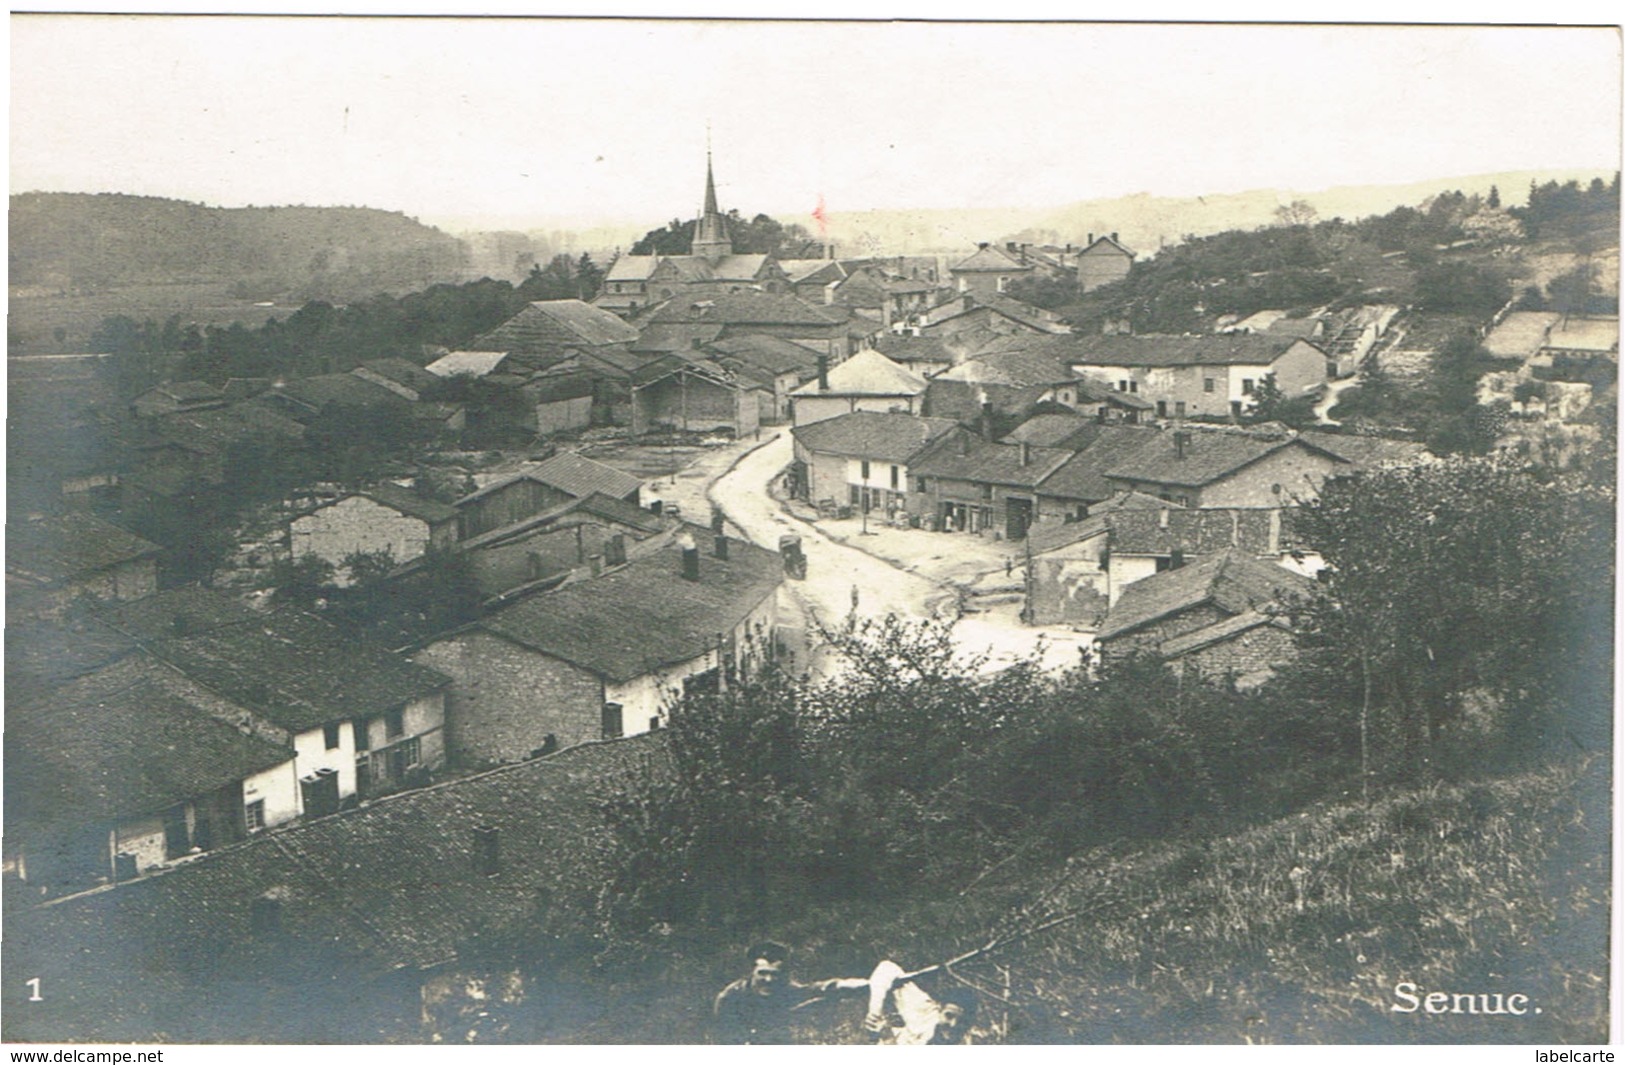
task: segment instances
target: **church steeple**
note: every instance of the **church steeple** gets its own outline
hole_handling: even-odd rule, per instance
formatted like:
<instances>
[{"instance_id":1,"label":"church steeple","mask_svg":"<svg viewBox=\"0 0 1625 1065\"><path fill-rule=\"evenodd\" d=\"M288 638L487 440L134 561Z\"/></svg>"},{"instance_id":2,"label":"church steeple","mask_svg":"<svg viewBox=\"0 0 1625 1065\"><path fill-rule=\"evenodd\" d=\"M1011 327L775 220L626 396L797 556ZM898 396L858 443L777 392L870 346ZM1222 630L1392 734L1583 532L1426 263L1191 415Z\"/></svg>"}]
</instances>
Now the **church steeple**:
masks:
<instances>
[{"instance_id":1,"label":"church steeple","mask_svg":"<svg viewBox=\"0 0 1625 1065\"><path fill-rule=\"evenodd\" d=\"M703 212L698 220L690 254L705 259L713 265L723 257L731 255L733 251L725 220L718 207L710 152L708 148L706 182Z\"/></svg>"}]
</instances>

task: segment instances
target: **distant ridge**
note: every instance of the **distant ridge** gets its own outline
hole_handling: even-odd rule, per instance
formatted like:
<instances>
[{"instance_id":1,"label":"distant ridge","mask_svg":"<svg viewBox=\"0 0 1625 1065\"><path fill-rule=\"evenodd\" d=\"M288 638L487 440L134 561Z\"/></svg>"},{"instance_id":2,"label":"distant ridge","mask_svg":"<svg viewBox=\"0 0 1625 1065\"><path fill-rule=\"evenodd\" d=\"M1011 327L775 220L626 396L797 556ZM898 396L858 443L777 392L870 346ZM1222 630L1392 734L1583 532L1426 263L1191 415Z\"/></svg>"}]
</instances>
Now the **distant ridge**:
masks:
<instances>
[{"instance_id":1,"label":"distant ridge","mask_svg":"<svg viewBox=\"0 0 1625 1065\"><path fill-rule=\"evenodd\" d=\"M9 265L11 288L76 294L132 285L226 282L247 298L278 295L339 300L413 291L438 281L458 280L468 253L463 242L399 213L360 207L317 207L303 206L220 208L163 198L128 195L30 192L10 196Z\"/></svg>"}]
</instances>

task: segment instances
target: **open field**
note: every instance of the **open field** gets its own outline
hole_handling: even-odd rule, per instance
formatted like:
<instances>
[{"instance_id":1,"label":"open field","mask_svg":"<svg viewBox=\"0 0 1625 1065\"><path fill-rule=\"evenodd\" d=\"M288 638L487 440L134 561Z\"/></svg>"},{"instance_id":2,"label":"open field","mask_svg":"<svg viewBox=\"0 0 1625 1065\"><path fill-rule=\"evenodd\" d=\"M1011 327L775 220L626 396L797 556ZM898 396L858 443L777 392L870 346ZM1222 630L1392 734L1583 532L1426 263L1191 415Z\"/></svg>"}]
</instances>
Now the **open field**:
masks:
<instances>
[{"instance_id":1,"label":"open field","mask_svg":"<svg viewBox=\"0 0 1625 1065\"><path fill-rule=\"evenodd\" d=\"M263 325L270 317L287 318L298 306L260 306L254 301L230 297L225 282L133 286L90 295L11 295L8 304L8 351L12 354L49 354L90 351L92 334L104 318L122 315L140 321L151 319L160 323L177 314L185 324L226 326L239 321L252 329Z\"/></svg>"}]
</instances>

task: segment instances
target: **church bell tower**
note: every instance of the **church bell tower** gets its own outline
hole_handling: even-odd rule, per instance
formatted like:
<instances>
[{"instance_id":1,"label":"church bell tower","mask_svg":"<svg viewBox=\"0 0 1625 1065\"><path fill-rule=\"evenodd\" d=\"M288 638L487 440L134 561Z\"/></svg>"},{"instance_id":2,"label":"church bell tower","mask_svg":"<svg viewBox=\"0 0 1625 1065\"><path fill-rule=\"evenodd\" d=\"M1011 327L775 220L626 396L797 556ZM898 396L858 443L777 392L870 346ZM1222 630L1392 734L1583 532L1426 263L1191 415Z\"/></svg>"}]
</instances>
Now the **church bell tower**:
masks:
<instances>
[{"instance_id":1,"label":"church bell tower","mask_svg":"<svg viewBox=\"0 0 1625 1065\"><path fill-rule=\"evenodd\" d=\"M708 149L705 194L703 211L698 221L691 247L691 254L704 259L714 266L721 258L731 255L733 251L725 220L718 208L710 154Z\"/></svg>"}]
</instances>

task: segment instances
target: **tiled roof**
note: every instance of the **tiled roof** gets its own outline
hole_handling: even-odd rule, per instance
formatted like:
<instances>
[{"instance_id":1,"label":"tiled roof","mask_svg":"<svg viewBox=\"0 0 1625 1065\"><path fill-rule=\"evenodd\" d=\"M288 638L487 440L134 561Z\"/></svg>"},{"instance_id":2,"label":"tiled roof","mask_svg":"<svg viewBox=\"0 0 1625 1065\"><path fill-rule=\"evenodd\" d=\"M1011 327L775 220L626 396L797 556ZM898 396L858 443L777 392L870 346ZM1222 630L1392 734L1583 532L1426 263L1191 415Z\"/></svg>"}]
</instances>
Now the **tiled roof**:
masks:
<instances>
[{"instance_id":1,"label":"tiled roof","mask_svg":"<svg viewBox=\"0 0 1625 1065\"><path fill-rule=\"evenodd\" d=\"M1157 430L1137 426L1083 425L1073 432L1061 446L1073 450L1067 460L1039 485L1040 495L1087 501L1106 500L1122 490L1106 478L1106 472L1156 439Z\"/></svg>"},{"instance_id":2,"label":"tiled roof","mask_svg":"<svg viewBox=\"0 0 1625 1065\"><path fill-rule=\"evenodd\" d=\"M646 281L658 264L659 257L652 255L624 255L617 258L611 265L605 276L604 281Z\"/></svg>"},{"instance_id":3,"label":"tiled roof","mask_svg":"<svg viewBox=\"0 0 1625 1065\"><path fill-rule=\"evenodd\" d=\"M950 320L986 310L999 315L1039 333L1050 335L1067 335L1071 333L1070 327L1033 306L999 295L982 294L969 298L961 298L962 308L939 314L933 313L926 328L934 328Z\"/></svg>"},{"instance_id":4,"label":"tiled roof","mask_svg":"<svg viewBox=\"0 0 1625 1065\"><path fill-rule=\"evenodd\" d=\"M711 266L714 279L721 281L751 281L755 279L769 258L764 254L736 254L723 257Z\"/></svg>"},{"instance_id":5,"label":"tiled roof","mask_svg":"<svg viewBox=\"0 0 1625 1065\"><path fill-rule=\"evenodd\" d=\"M1142 493L1125 492L1091 508L1091 513L1080 522L1039 522L1030 527L1028 537L1031 552L1035 555L1060 548L1110 531L1110 518L1122 510L1158 510L1177 506Z\"/></svg>"},{"instance_id":6,"label":"tiled roof","mask_svg":"<svg viewBox=\"0 0 1625 1065\"><path fill-rule=\"evenodd\" d=\"M53 686L109 665L134 650L135 644L128 636L92 621L56 624L41 622L24 625L8 625L4 636L5 690L8 699L18 699L43 687Z\"/></svg>"},{"instance_id":7,"label":"tiled roof","mask_svg":"<svg viewBox=\"0 0 1625 1065\"><path fill-rule=\"evenodd\" d=\"M6 751L5 802L8 825L34 830L50 824L72 825L157 813L174 804L199 797L250 774L290 761L294 751L239 731L195 705L146 681L131 684L123 678L93 674L73 680L36 700L8 701L5 740Z\"/></svg>"},{"instance_id":8,"label":"tiled roof","mask_svg":"<svg viewBox=\"0 0 1625 1065\"><path fill-rule=\"evenodd\" d=\"M844 309L816 306L791 296L768 293L741 292L723 294L697 299L686 297L669 301L650 316L650 321L663 324L676 323L719 323L727 325L801 325L827 327L843 323L848 317Z\"/></svg>"},{"instance_id":9,"label":"tiled roof","mask_svg":"<svg viewBox=\"0 0 1625 1065\"><path fill-rule=\"evenodd\" d=\"M1006 273L1033 269L1030 265L1024 265L996 246L989 244L966 258L950 266L949 270L954 273L967 272L1002 272Z\"/></svg>"},{"instance_id":10,"label":"tiled roof","mask_svg":"<svg viewBox=\"0 0 1625 1065\"><path fill-rule=\"evenodd\" d=\"M816 379L794 390L794 396L840 395L913 396L924 392L927 383L924 377L894 362L873 348L857 352L828 371L827 376L829 388L824 390Z\"/></svg>"},{"instance_id":11,"label":"tiled roof","mask_svg":"<svg viewBox=\"0 0 1625 1065\"><path fill-rule=\"evenodd\" d=\"M1208 602L1231 615L1277 603L1306 592L1312 583L1306 578L1272 562L1260 560L1242 551L1226 550L1180 568L1159 573L1131 583L1108 612L1096 637L1102 641L1118 637L1158 620Z\"/></svg>"},{"instance_id":12,"label":"tiled roof","mask_svg":"<svg viewBox=\"0 0 1625 1065\"><path fill-rule=\"evenodd\" d=\"M638 338L630 345L632 352L655 352L688 351L695 349L695 342L708 343L716 340L724 330L722 323L652 323L644 326Z\"/></svg>"},{"instance_id":13,"label":"tiled roof","mask_svg":"<svg viewBox=\"0 0 1625 1065\"><path fill-rule=\"evenodd\" d=\"M946 435L933 443L926 452L915 457L909 465L912 474L957 480L1034 488L1072 456L1072 452L1053 448L1027 447L1027 464L1022 463L1022 445L993 443L968 433Z\"/></svg>"},{"instance_id":14,"label":"tiled roof","mask_svg":"<svg viewBox=\"0 0 1625 1065\"><path fill-rule=\"evenodd\" d=\"M458 512L454 507L419 495L414 491L386 481L357 493L380 504L433 525L453 520Z\"/></svg>"},{"instance_id":15,"label":"tiled roof","mask_svg":"<svg viewBox=\"0 0 1625 1065\"><path fill-rule=\"evenodd\" d=\"M705 346L725 367L731 360L750 365L775 375L793 372L810 375L816 368L816 356L806 347L781 338L762 334L746 334L712 341Z\"/></svg>"},{"instance_id":16,"label":"tiled roof","mask_svg":"<svg viewBox=\"0 0 1625 1065\"><path fill-rule=\"evenodd\" d=\"M289 381L274 391L315 410L321 411L331 407L353 407L366 409L399 408L404 411L408 404L407 400L386 388L348 373L335 373L303 378Z\"/></svg>"},{"instance_id":17,"label":"tiled roof","mask_svg":"<svg viewBox=\"0 0 1625 1065\"><path fill-rule=\"evenodd\" d=\"M1355 465L1363 467L1412 464L1426 459L1430 456L1425 446L1418 443L1375 436L1307 431L1299 433L1299 439L1336 455Z\"/></svg>"},{"instance_id":18,"label":"tiled roof","mask_svg":"<svg viewBox=\"0 0 1625 1065\"><path fill-rule=\"evenodd\" d=\"M1146 509L1113 513L1107 518L1112 532L1112 550L1119 554L1170 556L1177 550L1189 555L1207 555L1234 548L1256 556L1278 555L1293 548L1290 518L1291 508L1214 508L1182 509L1162 502L1159 510Z\"/></svg>"},{"instance_id":19,"label":"tiled roof","mask_svg":"<svg viewBox=\"0 0 1625 1065\"><path fill-rule=\"evenodd\" d=\"M361 362L360 367L380 376L415 390L420 391L433 385L438 381L438 377L420 366L402 358L382 358Z\"/></svg>"},{"instance_id":20,"label":"tiled roof","mask_svg":"<svg viewBox=\"0 0 1625 1065\"><path fill-rule=\"evenodd\" d=\"M152 641L147 649L190 678L236 703L258 710L266 719L289 731L299 732L328 723L380 713L442 689L450 680L437 672L344 636L322 620L306 615L283 614L264 617L256 624L219 628L202 634Z\"/></svg>"},{"instance_id":21,"label":"tiled roof","mask_svg":"<svg viewBox=\"0 0 1625 1065\"><path fill-rule=\"evenodd\" d=\"M1095 420L1079 412L1035 414L1002 438L1006 443L1019 443L1024 442L1037 446L1063 446L1069 438L1085 427L1095 424Z\"/></svg>"},{"instance_id":22,"label":"tiled roof","mask_svg":"<svg viewBox=\"0 0 1625 1065\"><path fill-rule=\"evenodd\" d=\"M900 336L890 333L882 333L874 342L874 348L900 364L910 361L952 362L954 354L942 338L932 337Z\"/></svg>"},{"instance_id":23,"label":"tiled roof","mask_svg":"<svg viewBox=\"0 0 1625 1065\"><path fill-rule=\"evenodd\" d=\"M531 378L523 387L523 392L531 403L548 403L590 397L595 392L595 380L600 376L590 370L575 368L555 368L543 372Z\"/></svg>"},{"instance_id":24,"label":"tiled roof","mask_svg":"<svg viewBox=\"0 0 1625 1065\"><path fill-rule=\"evenodd\" d=\"M1107 251L1116 251L1133 258L1136 253L1108 235L1099 237L1092 243L1080 250L1079 254L1097 253Z\"/></svg>"},{"instance_id":25,"label":"tiled roof","mask_svg":"<svg viewBox=\"0 0 1625 1065\"><path fill-rule=\"evenodd\" d=\"M503 360L508 357L509 351L453 351L429 364L425 369L439 377L446 378L462 375L482 377L494 371Z\"/></svg>"},{"instance_id":26,"label":"tiled roof","mask_svg":"<svg viewBox=\"0 0 1625 1065\"><path fill-rule=\"evenodd\" d=\"M537 354L547 354L561 347L578 346L591 347L630 342L638 336L635 328L612 313L577 299L532 302L505 323L475 342L480 349Z\"/></svg>"},{"instance_id":27,"label":"tiled roof","mask_svg":"<svg viewBox=\"0 0 1625 1065\"><path fill-rule=\"evenodd\" d=\"M797 259L779 260L779 264L793 284L839 281L846 276L846 272L837 260L821 258L819 259Z\"/></svg>"},{"instance_id":28,"label":"tiled roof","mask_svg":"<svg viewBox=\"0 0 1625 1065\"><path fill-rule=\"evenodd\" d=\"M1284 337L1298 339L1313 340L1321 328L1320 320L1313 318L1295 318L1285 317L1271 323L1265 331L1269 336Z\"/></svg>"},{"instance_id":29,"label":"tiled roof","mask_svg":"<svg viewBox=\"0 0 1625 1065\"><path fill-rule=\"evenodd\" d=\"M873 459L886 462L905 463L929 443L958 426L953 419L919 417L910 414L860 411L837 416L794 428L791 433L803 447L811 452Z\"/></svg>"},{"instance_id":30,"label":"tiled roof","mask_svg":"<svg viewBox=\"0 0 1625 1065\"><path fill-rule=\"evenodd\" d=\"M608 868L611 835L605 830L602 808L632 774L662 773L668 764L661 733L591 744L446 784L391 796L350 811L257 834L244 843L215 850L162 872L30 910L8 928L8 966L73 956L91 972L70 994L87 998L67 1014L76 1034L102 1041L152 1041L159 1030L178 1040L198 1039L185 1010L159 1021L164 1009L213 984L230 987L248 973L277 972L293 958L341 959L364 978L428 969L488 943L514 943L536 933L549 893L562 898L601 887ZM191 987L166 984L127 962L171 948L183 928L185 942L202 946L188 955ZM495 829L500 867L493 876L476 866L475 827ZM265 898L277 899L282 932L269 938L255 931L252 909ZM7 1030L45 1038L44 1030L12 1029ZM60 1033L65 1023L58 1017L48 1030ZM252 1018L239 1031L256 1032Z\"/></svg>"},{"instance_id":31,"label":"tiled roof","mask_svg":"<svg viewBox=\"0 0 1625 1065\"><path fill-rule=\"evenodd\" d=\"M122 563L157 555L159 546L85 512L71 511L59 515L7 523L6 570L46 582L59 582L90 575Z\"/></svg>"},{"instance_id":32,"label":"tiled roof","mask_svg":"<svg viewBox=\"0 0 1625 1065\"><path fill-rule=\"evenodd\" d=\"M700 552L700 579L694 582L681 577L681 550L675 545L655 551L605 575L520 601L479 621L479 627L524 646L563 660L615 683L625 682L662 667L688 661L715 648L718 636L729 632L776 591L783 579L782 563L777 553L731 539L727 561L714 557L709 533L695 536Z\"/></svg>"},{"instance_id":33,"label":"tiled roof","mask_svg":"<svg viewBox=\"0 0 1625 1065\"><path fill-rule=\"evenodd\" d=\"M159 591L137 600L104 602L95 607L95 617L111 629L137 640L152 640L172 637L180 633L195 634L220 628L257 622L263 615L235 597L198 585L187 586Z\"/></svg>"},{"instance_id":34,"label":"tiled roof","mask_svg":"<svg viewBox=\"0 0 1625 1065\"><path fill-rule=\"evenodd\" d=\"M969 384L989 384L1016 387L1027 387L1065 384L1080 380L1066 366L1054 359L1040 354L1020 352L1008 352L993 356L984 354L955 366L936 376L933 380L954 381Z\"/></svg>"},{"instance_id":35,"label":"tiled roof","mask_svg":"<svg viewBox=\"0 0 1625 1065\"><path fill-rule=\"evenodd\" d=\"M590 515L648 533L658 532L662 527L660 519L648 511L632 503L599 493L594 493L584 498L571 500L542 512L460 542L459 549L466 551L491 546L529 533L536 529L555 524L572 515Z\"/></svg>"},{"instance_id":36,"label":"tiled roof","mask_svg":"<svg viewBox=\"0 0 1625 1065\"><path fill-rule=\"evenodd\" d=\"M1159 653L1165 658L1172 659L1262 626L1272 624L1284 628L1288 627L1283 619L1256 611L1248 610L1231 617L1202 628L1165 641L1159 646Z\"/></svg>"},{"instance_id":37,"label":"tiled roof","mask_svg":"<svg viewBox=\"0 0 1625 1065\"><path fill-rule=\"evenodd\" d=\"M527 470L528 474L534 479L580 498L599 492L615 498L623 498L639 490L642 484L639 479L613 467L573 452L564 451Z\"/></svg>"},{"instance_id":38,"label":"tiled roof","mask_svg":"<svg viewBox=\"0 0 1625 1065\"><path fill-rule=\"evenodd\" d=\"M1189 336L1181 335L1096 335L1074 336L1070 362L1108 366L1165 367L1187 365L1269 365L1299 340L1295 338L1243 333Z\"/></svg>"},{"instance_id":39,"label":"tiled roof","mask_svg":"<svg viewBox=\"0 0 1625 1065\"><path fill-rule=\"evenodd\" d=\"M1177 453L1173 431L1161 431L1143 446L1103 472L1112 479L1196 487L1208 484L1277 451L1292 447L1304 447L1320 453L1333 461L1344 461L1308 441L1295 438L1269 438L1228 431L1194 430L1181 458Z\"/></svg>"},{"instance_id":40,"label":"tiled roof","mask_svg":"<svg viewBox=\"0 0 1625 1065\"><path fill-rule=\"evenodd\" d=\"M302 439L306 430L300 423L253 402L244 402L221 408L169 413L155 419L151 426L158 437L202 453L222 454L236 443L252 440L269 443L285 443ZM365 384L376 393L383 390L374 385Z\"/></svg>"},{"instance_id":41,"label":"tiled roof","mask_svg":"<svg viewBox=\"0 0 1625 1065\"><path fill-rule=\"evenodd\" d=\"M154 390L180 402L203 402L224 400L224 394L220 389L207 382L198 380L177 381L156 386Z\"/></svg>"}]
</instances>

